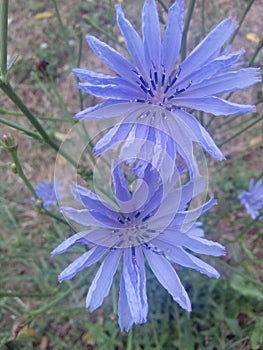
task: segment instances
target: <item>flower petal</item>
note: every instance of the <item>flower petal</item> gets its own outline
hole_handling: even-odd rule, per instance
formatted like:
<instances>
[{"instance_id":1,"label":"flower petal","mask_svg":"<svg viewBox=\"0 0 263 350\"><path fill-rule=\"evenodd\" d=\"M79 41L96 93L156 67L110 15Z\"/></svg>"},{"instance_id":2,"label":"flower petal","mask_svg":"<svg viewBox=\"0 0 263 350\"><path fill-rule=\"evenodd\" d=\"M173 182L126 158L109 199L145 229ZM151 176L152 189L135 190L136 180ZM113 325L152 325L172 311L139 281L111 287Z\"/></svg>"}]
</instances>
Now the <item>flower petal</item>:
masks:
<instances>
[{"instance_id":1,"label":"flower petal","mask_svg":"<svg viewBox=\"0 0 263 350\"><path fill-rule=\"evenodd\" d=\"M190 137L193 141L197 142L213 157L218 160L222 160L225 159L224 155L216 145L212 138L206 130L195 117L188 113L183 110L179 110L174 112L175 117L178 119L182 129L184 128L186 132Z\"/></svg>"},{"instance_id":2,"label":"flower petal","mask_svg":"<svg viewBox=\"0 0 263 350\"><path fill-rule=\"evenodd\" d=\"M209 59L213 57L214 53L219 51L222 46L228 39L234 31L236 27L230 18L224 20L215 27L189 55L181 64L181 73L179 78L180 80L188 76L204 64L209 61Z\"/></svg>"},{"instance_id":3,"label":"flower petal","mask_svg":"<svg viewBox=\"0 0 263 350\"><path fill-rule=\"evenodd\" d=\"M121 7L121 5L116 5L117 22L124 38L128 50L131 57L140 71L141 75L146 76L148 75L146 68L144 57L143 43L140 37L134 28L128 20L126 19Z\"/></svg>"},{"instance_id":4,"label":"flower petal","mask_svg":"<svg viewBox=\"0 0 263 350\"><path fill-rule=\"evenodd\" d=\"M179 278L171 264L163 256L151 251L151 250L144 249L144 253L146 257L150 267L152 271L158 280L163 286L171 295L176 302L184 309L191 312L191 303L189 299L188 295L181 283Z\"/></svg>"},{"instance_id":5,"label":"flower petal","mask_svg":"<svg viewBox=\"0 0 263 350\"><path fill-rule=\"evenodd\" d=\"M84 69L78 68L74 68L72 71L72 73L76 76L81 79L86 80L94 84L103 85L111 84L116 85L120 83L121 81L123 84L123 79L116 77L112 75L107 75L100 73L98 73Z\"/></svg>"},{"instance_id":6,"label":"flower petal","mask_svg":"<svg viewBox=\"0 0 263 350\"><path fill-rule=\"evenodd\" d=\"M244 54L245 50L241 49L228 55L222 55L202 66L191 74L191 81L195 84L202 82L204 80L214 76L233 67L234 63L240 58L240 56ZM181 85L185 84L186 80L187 79L184 79L180 81L180 85Z\"/></svg>"},{"instance_id":7,"label":"flower petal","mask_svg":"<svg viewBox=\"0 0 263 350\"><path fill-rule=\"evenodd\" d=\"M162 64L164 65L166 74L169 77L175 66L176 62L180 49L181 45L182 33L183 29L184 7L184 0L178 0L169 8L168 15L168 23L164 35L162 46Z\"/></svg>"},{"instance_id":8,"label":"flower petal","mask_svg":"<svg viewBox=\"0 0 263 350\"><path fill-rule=\"evenodd\" d=\"M69 207L64 207L60 208L60 210L64 216L65 215L68 218L78 223L79 224L86 226L99 226L106 227L106 225L101 222L96 220L90 213L89 210L85 209L82 209L80 210Z\"/></svg>"},{"instance_id":9,"label":"flower petal","mask_svg":"<svg viewBox=\"0 0 263 350\"><path fill-rule=\"evenodd\" d=\"M108 248L97 246L92 248L87 252L83 254L78 258L72 262L69 266L62 271L58 277L59 282L73 278L77 273L90 266L97 262L101 259L108 249Z\"/></svg>"},{"instance_id":10,"label":"flower petal","mask_svg":"<svg viewBox=\"0 0 263 350\"><path fill-rule=\"evenodd\" d=\"M94 216L92 212L93 210L99 211L113 218L117 216L116 211L116 210L110 203L105 201L96 194L94 193L90 190L81 186L77 185L73 185L72 188L74 194L76 199L80 201L86 208L90 210L90 213Z\"/></svg>"},{"instance_id":11,"label":"flower petal","mask_svg":"<svg viewBox=\"0 0 263 350\"><path fill-rule=\"evenodd\" d=\"M251 105L246 105L234 103L220 98L215 97L193 98L182 98L176 98L176 103L181 105L199 110L217 115L224 115L239 114L244 113L255 112L256 110L255 106Z\"/></svg>"},{"instance_id":12,"label":"flower petal","mask_svg":"<svg viewBox=\"0 0 263 350\"><path fill-rule=\"evenodd\" d=\"M111 170L115 194L115 198L121 201L128 201L131 199L131 195L128 188L127 184L121 164L116 161L112 163L112 172Z\"/></svg>"},{"instance_id":13,"label":"flower petal","mask_svg":"<svg viewBox=\"0 0 263 350\"><path fill-rule=\"evenodd\" d=\"M212 278L219 278L220 275L219 275L218 271L211 266L200 259L188 253L183 249L179 247L172 246L162 241L161 235L160 238L154 239L151 243L155 245L164 252L165 256L172 262L188 268L194 269L200 272L200 273L205 274L209 277Z\"/></svg>"},{"instance_id":14,"label":"flower petal","mask_svg":"<svg viewBox=\"0 0 263 350\"><path fill-rule=\"evenodd\" d=\"M88 35L86 38L90 46L98 57L111 69L116 73L129 81L135 80L136 76L134 72L135 68L128 60L121 55L114 49L105 43L101 41L93 36Z\"/></svg>"},{"instance_id":15,"label":"flower petal","mask_svg":"<svg viewBox=\"0 0 263 350\"><path fill-rule=\"evenodd\" d=\"M128 85L117 85L117 86L112 84L110 85L94 85L87 83L80 83L79 82L78 87L87 93L91 94L98 97L115 99L125 101L134 100L138 98L144 99L143 98L145 97L145 93L141 90L140 89L135 87L133 88Z\"/></svg>"},{"instance_id":16,"label":"flower petal","mask_svg":"<svg viewBox=\"0 0 263 350\"><path fill-rule=\"evenodd\" d=\"M93 149L97 156L98 156L110 149L113 148L121 142L124 141L128 134L132 125L132 124L117 123L114 127L113 127L98 141Z\"/></svg>"},{"instance_id":17,"label":"flower petal","mask_svg":"<svg viewBox=\"0 0 263 350\"><path fill-rule=\"evenodd\" d=\"M120 116L122 115L126 115L133 112L136 113L143 109L145 107L140 104L136 102L131 102L116 100L110 100L91 107L84 110L76 114L75 118L82 120L87 119L99 120L103 119L107 119Z\"/></svg>"},{"instance_id":18,"label":"flower petal","mask_svg":"<svg viewBox=\"0 0 263 350\"><path fill-rule=\"evenodd\" d=\"M179 247L180 246L187 248L197 253L206 255L219 256L225 255L225 248L221 244L196 236L194 237L186 233L182 233L178 231L168 230L162 234L161 240L173 246Z\"/></svg>"},{"instance_id":19,"label":"flower petal","mask_svg":"<svg viewBox=\"0 0 263 350\"><path fill-rule=\"evenodd\" d=\"M146 292L146 280L144 263L144 259L142 251L140 247L134 249L132 248L124 249L123 272L123 276L127 300L132 318L135 324L140 324L146 322L146 319L148 310L148 306Z\"/></svg>"},{"instance_id":20,"label":"flower petal","mask_svg":"<svg viewBox=\"0 0 263 350\"><path fill-rule=\"evenodd\" d=\"M73 235L67 239L54 249L51 253L52 256L58 255L63 253L67 251L76 244L87 245L91 243L85 239L82 235L79 235L78 233Z\"/></svg>"},{"instance_id":21,"label":"flower petal","mask_svg":"<svg viewBox=\"0 0 263 350\"><path fill-rule=\"evenodd\" d=\"M121 330L128 331L131 327L134 322L131 313L128 303L127 296L125 288L124 279L123 274L121 277L120 284L120 288L118 306L118 315L119 317L118 322Z\"/></svg>"},{"instance_id":22,"label":"flower petal","mask_svg":"<svg viewBox=\"0 0 263 350\"><path fill-rule=\"evenodd\" d=\"M155 66L157 73L160 68L161 38L159 20L156 3L154 0L146 0L143 7L142 16L142 23L143 41L145 57L145 61L148 66L148 72Z\"/></svg>"},{"instance_id":23,"label":"flower petal","mask_svg":"<svg viewBox=\"0 0 263 350\"><path fill-rule=\"evenodd\" d=\"M211 79L210 78L202 81L201 83L193 85L184 93L184 98L198 98L202 97L215 95L246 88L252 85L261 80L258 68L245 68L234 72L228 72L220 75Z\"/></svg>"},{"instance_id":24,"label":"flower petal","mask_svg":"<svg viewBox=\"0 0 263 350\"><path fill-rule=\"evenodd\" d=\"M102 263L89 289L86 300L86 307L93 311L99 307L103 302L104 298L109 294L110 288L112 284L113 278L117 270L122 253L122 249L111 250Z\"/></svg>"},{"instance_id":25,"label":"flower petal","mask_svg":"<svg viewBox=\"0 0 263 350\"><path fill-rule=\"evenodd\" d=\"M112 228L106 229L97 229L80 232L79 231L79 235L81 235L87 240L93 244L109 248L115 247L119 241L120 239L117 231L116 229L116 233L113 229L118 225L112 225Z\"/></svg>"}]
</instances>

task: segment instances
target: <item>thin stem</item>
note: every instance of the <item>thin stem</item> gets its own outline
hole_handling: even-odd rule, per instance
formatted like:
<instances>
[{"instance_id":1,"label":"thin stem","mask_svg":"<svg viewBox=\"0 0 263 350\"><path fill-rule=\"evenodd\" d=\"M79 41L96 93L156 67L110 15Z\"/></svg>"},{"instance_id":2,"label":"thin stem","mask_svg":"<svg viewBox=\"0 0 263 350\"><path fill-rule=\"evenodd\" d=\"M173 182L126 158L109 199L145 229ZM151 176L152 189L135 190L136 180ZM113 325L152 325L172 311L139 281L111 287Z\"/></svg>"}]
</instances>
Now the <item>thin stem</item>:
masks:
<instances>
[{"instance_id":1,"label":"thin stem","mask_svg":"<svg viewBox=\"0 0 263 350\"><path fill-rule=\"evenodd\" d=\"M61 35L66 46L71 60L71 64L73 67L74 63L74 54L72 49L69 44L69 39L68 37L66 28L63 23L58 8L56 0L52 0L53 5L55 10L56 16L59 24L60 30Z\"/></svg>"},{"instance_id":2,"label":"thin stem","mask_svg":"<svg viewBox=\"0 0 263 350\"><path fill-rule=\"evenodd\" d=\"M244 20L245 20L246 16L248 13L251 7L254 2L254 0L250 0L250 1L247 6L243 13L243 14L238 24L238 26L232 36L229 43L232 44L241 27Z\"/></svg>"},{"instance_id":3,"label":"thin stem","mask_svg":"<svg viewBox=\"0 0 263 350\"><path fill-rule=\"evenodd\" d=\"M86 276L81 279L74 285L68 289L63 293L59 293L59 295L49 303L44 305L38 309L28 313L25 317L24 317L27 322L31 322L33 319L34 318L42 313L47 311L64 299L70 294L77 288L83 284L85 281L86 283Z\"/></svg>"},{"instance_id":4,"label":"thin stem","mask_svg":"<svg viewBox=\"0 0 263 350\"><path fill-rule=\"evenodd\" d=\"M57 292L44 294L38 293L28 293L10 292L1 292L0 290L0 298L8 297L13 298L17 297L34 298L44 298L53 296L57 294Z\"/></svg>"},{"instance_id":5,"label":"thin stem","mask_svg":"<svg viewBox=\"0 0 263 350\"><path fill-rule=\"evenodd\" d=\"M239 131L235 134L230 137L222 142L218 145L219 147L227 143L241 134L247 130L251 127L256 124L260 121L263 120L263 116L262 116L241 130Z\"/></svg>"},{"instance_id":6,"label":"thin stem","mask_svg":"<svg viewBox=\"0 0 263 350\"><path fill-rule=\"evenodd\" d=\"M263 283L262 283L259 281L253 279L246 274L240 271L234 267L227 263L223 260L222 259L218 259L218 263L219 263L228 269L239 275L245 279L246 280L260 287L261 288L263 288Z\"/></svg>"},{"instance_id":7,"label":"thin stem","mask_svg":"<svg viewBox=\"0 0 263 350\"><path fill-rule=\"evenodd\" d=\"M48 73L49 78L49 82L59 102L59 104L62 109L64 115L67 116L67 119L72 119L72 116L70 112L69 112L67 107L64 101L57 88L56 84L55 84L53 79L51 75L49 74Z\"/></svg>"},{"instance_id":8,"label":"thin stem","mask_svg":"<svg viewBox=\"0 0 263 350\"><path fill-rule=\"evenodd\" d=\"M205 28L205 0L202 0L201 5L201 26L202 34L204 37L206 33Z\"/></svg>"},{"instance_id":9,"label":"thin stem","mask_svg":"<svg viewBox=\"0 0 263 350\"><path fill-rule=\"evenodd\" d=\"M256 58L258 54L263 47L263 38L258 44L258 45L253 55L249 61L248 65L247 65L248 67L252 65L253 65L254 61Z\"/></svg>"},{"instance_id":10,"label":"thin stem","mask_svg":"<svg viewBox=\"0 0 263 350\"><path fill-rule=\"evenodd\" d=\"M164 0L158 0L158 1L165 11L167 13L168 12L168 8L163 1Z\"/></svg>"},{"instance_id":11,"label":"thin stem","mask_svg":"<svg viewBox=\"0 0 263 350\"><path fill-rule=\"evenodd\" d=\"M41 208L40 213L44 214L64 224L67 226L69 226L68 222L64 220L64 219L49 211L44 208Z\"/></svg>"},{"instance_id":12,"label":"thin stem","mask_svg":"<svg viewBox=\"0 0 263 350\"><path fill-rule=\"evenodd\" d=\"M16 146L8 148L8 151L16 167L16 172L20 178L21 178L29 190L32 194L35 199L38 199L38 197L33 186L24 173L22 167L18 158L17 151L17 144Z\"/></svg>"},{"instance_id":13,"label":"thin stem","mask_svg":"<svg viewBox=\"0 0 263 350\"><path fill-rule=\"evenodd\" d=\"M133 340L133 332L132 328L129 332L128 336L127 349L128 350L133 350L133 346L132 342L133 344L132 338Z\"/></svg>"},{"instance_id":14,"label":"thin stem","mask_svg":"<svg viewBox=\"0 0 263 350\"><path fill-rule=\"evenodd\" d=\"M0 80L0 87L6 94L14 103L24 114L29 120L39 133L47 144L49 144L52 148L58 152L65 158L75 167L77 167L77 163L70 156L60 149L59 145L52 140L35 117L30 111L20 98L14 91L10 85Z\"/></svg>"},{"instance_id":15,"label":"thin stem","mask_svg":"<svg viewBox=\"0 0 263 350\"><path fill-rule=\"evenodd\" d=\"M123 44L117 41L115 37L110 34L95 22L94 21L90 16L85 16L84 21L88 24L94 29L100 33L104 34L109 40L112 40L112 42L119 45L120 47L125 48Z\"/></svg>"},{"instance_id":16,"label":"thin stem","mask_svg":"<svg viewBox=\"0 0 263 350\"><path fill-rule=\"evenodd\" d=\"M190 0L190 1L186 18L182 38L181 53L181 57L182 61L186 58L187 50L187 36L189 28L190 23L192 16L195 4L195 0Z\"/></svg>"},{"instance_id":17,"label":"thin stem","mask_svg":"<svg viewBox=\"0 0 263 350\"><path fill-rule=\"evenodd\" d=\"M81 30L79 30L77 35L79 43L78 55L77 60L77 67L79 67L81 62L82 52L82 50L83 34ZM78 89L79 98L80 102L80 109L82 110L84 109L83 100L83 95L81 89ZM76 79L78 83L80 81L78 77L77 79Z\"/></svg>"},{"instance_id":18,"label":"thin stem","mask_svg":"<svg viewBox=\"0 0 263 350\"><path fill-rule=\"evenodd\" d=\"M7 73L7 40L8 20L8 0L1 0L0 4L0 53L1 57L0 61L1 67L1 80L6 81Z\"/></svg>"},{"instance_id":19,"label":"thin stem","mask_svg":"<svg viewBox=\"0 0 263 350\"><path fill-rule=\"evenodd\" d=\"M12 128L19 130L23 132L29 136L40 141L42 140L42 139L39 134L39 133L33 131L29 129L27 129L21 126L11 122L5 119L1 118L0 119L0 123L4 124Z\"/></svg>"},{"instance_id":20,"label":"thin stem","mask_svg":"<svg viewBox=\"0 0 263 350\"><path fill-rule=\"evenodd\" d=\"M47 117L35 115L33 116L37 119L49 121L60 122L67 122L76 123L78 122L72 119L71 121L64 120L63 118L59 118L55 117L54 118L50 117ZM23 112L18 111L8 110L0 107L0 112L1 114L17 116L26 117Z\"/></svg>"}]
</instances>

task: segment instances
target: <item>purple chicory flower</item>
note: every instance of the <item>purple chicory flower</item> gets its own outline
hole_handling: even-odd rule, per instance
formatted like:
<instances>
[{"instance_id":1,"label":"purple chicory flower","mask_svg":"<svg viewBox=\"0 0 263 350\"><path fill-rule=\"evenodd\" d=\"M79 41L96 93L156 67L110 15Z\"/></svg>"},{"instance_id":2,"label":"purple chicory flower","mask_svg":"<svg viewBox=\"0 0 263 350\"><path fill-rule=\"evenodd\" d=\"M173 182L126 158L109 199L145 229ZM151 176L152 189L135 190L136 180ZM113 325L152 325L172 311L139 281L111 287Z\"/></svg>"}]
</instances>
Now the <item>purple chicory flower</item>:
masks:
<instances>
[{"instance_id":1,"label":"purple chicory flower","mask_svg":"<svg viewBox=\"0 0 263 350\"><path fill-rule=\"evenodd\" d=\"M47 210L49 210L50 206L56 206L59 198L63 197L62 196L61 181L55 178L51 184L46 178L43 182L39 182L34 188L37 195L42 201L43 203L43 207ZM35 200L34 196L30 199L35 202Z\"/></svg>"},{"instance_id":2,"label":"purple chicory flower","mask_svg":"<svg viewBox=\"0 0 263 350\"><path fill-rule=\"evenodd\" d=\"M249 191L243 191L238 197L240 201L246 208L247 212L252 218L252 219L256 219L260 214L259 212L263 207L263 179L261 179L255 184L254 178L250 179Z\"/></svg>"},{"instance_id":3,"label":"purple chicory flower","mask_svg":"<svg viewBox=\"0 0 263 350\"><path fill-rule=\"evenodd\" d=\"M172 183L162 183L157 173L149 164L145 168L143 178L139 178L132 192L127 183L121 164L114 164L112 171L115 201L108 202L91 191L75 184L74 191L76 199L82 202L85 208L80 210L69 207L60 208L63 214L74 222L84 226L84 230L77 233L66 240L53 250L52 255L62 254L77 244L87 246L88 250L63 270L59 276L59 281L70 279L84 269L96 263L103 258L102 262L89 289L86 300L86 307L92 311L98 308L109 293L113 278L118 268L121 258L123 263L120 285L118 312L120 329L128 331L133 324L141 324L147 321L148 305L146 290L145 258L157 279L183 309L191 312L191 305L188 295L172 265L173 263L194 269L210 277L219 278L219 273L215 269L197 257L191 254L189 250L199 254L218 256L226 254L223 246L215 242L203 238L203 232L196 220L217 202L213 199L191 210L187 209L191 198L204 190L204 182L199 178L195 184L191 181L182 186L174 187Z\"/></svg>"},{"instance_id":4,"label":"purple chicory flower","mask_svg":"<svg viewBox=\"0 0 263 350\"><path fill-rule=\"evenodd\" d=\"M238 61L244 52L243 49L230 53L230 48L222 50L222 48L233 33L236 27L230 18L224 20L213 29L189 55L186 59L178 64L178 57L181 45L183 27L184 7L184 0L176 0L168 12L168 22L162 39L159 23L157 8L155 0L146 0L142 12L142 39L125 16L120 5L116 5L117 22L126 44L132 63L107 44L92 36L87 36L87 41L95 53L116 75L108 75L78 68L72 71L78 77L88 82L79 82L79 88L88 93L108 100L99 104L81 111L75 116L79 119L102 119L122 116L122 121L100 141L105 149L112 146L116 138L124 140L127 136L128 132L121 127L123 123L132 125L138 122L155 128L165 133L170 137L187 153L192 154L192 141L196 141L213 157L220 160L225 158L206 130L193 115L186 111L186 108L195 109L216 115L229 115L255 111L255 106L234 103L216 96L248 87L260 81L259 68L250 68L236 69L241 65ZM98 155L102 152L101 145L94 148ZM189 144L185 144L185 138L177 135L187 135Z\"/></svg>"}]
</instances>

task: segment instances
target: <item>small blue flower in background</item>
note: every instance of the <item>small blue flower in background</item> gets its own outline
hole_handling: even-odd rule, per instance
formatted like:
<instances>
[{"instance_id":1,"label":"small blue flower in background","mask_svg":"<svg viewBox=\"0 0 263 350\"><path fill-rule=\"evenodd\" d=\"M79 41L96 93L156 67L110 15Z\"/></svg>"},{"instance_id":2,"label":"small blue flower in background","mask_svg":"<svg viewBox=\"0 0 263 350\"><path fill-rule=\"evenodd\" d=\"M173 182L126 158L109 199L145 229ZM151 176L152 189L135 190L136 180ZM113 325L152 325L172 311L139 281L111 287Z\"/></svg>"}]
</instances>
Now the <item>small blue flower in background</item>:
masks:
<instances>
[{"instance_id":1,"label":"small blue flower in background","mask_svg":"<svg viewBox=\"0 0 263 350\"><path fill-rule=\"evenodd\" d=\"M98 73L84 69L74 69L73 73L79 78L87 81L78 84L80 89L91 94L108 100L80 112L75 116L80 119L101 119L122 116L122 122L116 125L110 135L106 134L103 139L104 145L112 146L116 138L124 140L128 133L121 129L122 123L131 124L138 122L154 127L166 133L180 145L184 144L184 138L180 139L180 134L188 134L187 140L197 142L211 155L217 159L224 159L223 155L205 129L194 116L188 113L184 108L196 109L217 115L229 115L255 111L255 106L234 103L215 96L249 87L260 80L259 69L255 68L245 68L237 70L240 65L238 61L245 50L230 52L230 47L222 48L233 33L236 27L229 17L216 26L190 54L185 60L178 65L178 60L181 44L183 27L184 7L184 0L177 0L170 8L168 14L168 21L163 37L161 37L157 7L154 0L146 0L142 12L142 39L131 24L125 17L120 5L116 5L117 22L126 44L132 63L111 47L92 36L87 36L87 41L95 53L117 76Z\"/></svg>"},{"instance_id":2,"label":"small blue flower in background","mask_svg":"<svg viewBox=\"0 0 263 350\"><path fill-rule=\"evenodd\" d=\"M263 179L260 179L255 185L254 178L250 179L249 191L243 191L238 197L240 201L246 208L248 214L251 215L252 219L256 219L260 214L259 212L263 207Z\"/></svg>"},{"instance_id":3,"label":"small blue flower in background","mask_svg":"<svg viewBox=\"0 0 263 350\"><path fill-rule=\"evenodd\" d=\"M71 279L79 272L103 259L90 287L86 299L86 307L92 311L98 308L109 293L114 276L122 259L123 263L119 295L118 312L120 329L128 331L133 324L140 324L147 321L148 305L146 290L145 259L157 279L183 309L191 312L191 304L187 293L171 263L194 269L210 277L218 278L219 274L215 269L188 251L200 254L218 256L226 254L223 246L215 242L204 239L202 230L197 220L200 216L214 205L216 201L212 199L196 208L187 211L189 202L196 193L197 188L200 194L204 189L204 185L201 181L195 184L191 181L174 189L173 184L169 185L167 192L164 188L166 184L161 183L157 172L149 165L144 169L143 178L139 179L131 194L121 164L115 164L112 174L115 201L107 202L91 191L75 184L74 190L75 198L83 204L85 209L76 209L69 207L62 207L61 211L68 218L86 228L61 243L51 255L63 254L76 244L87 246L88 250L68 266L59 276L59 281Z\"/></svg>"},{"instance_id":4,"label":"small blue flower in background","mask_svg":"<svg viewBox=\"0 0 263 350\"><path fill-rule=\"evenodd\" d=\"M61 198L62 195L61 182L60 180L54 179L52 183L45 179L42 183L39 182L34 188L37 195L42 201L43 203L43 207L47 210L49 210L51 205L56 206L58 201L58 198ZM35 201L34 197L30 198L34 201Z\"/></svg>"}]
</instances>

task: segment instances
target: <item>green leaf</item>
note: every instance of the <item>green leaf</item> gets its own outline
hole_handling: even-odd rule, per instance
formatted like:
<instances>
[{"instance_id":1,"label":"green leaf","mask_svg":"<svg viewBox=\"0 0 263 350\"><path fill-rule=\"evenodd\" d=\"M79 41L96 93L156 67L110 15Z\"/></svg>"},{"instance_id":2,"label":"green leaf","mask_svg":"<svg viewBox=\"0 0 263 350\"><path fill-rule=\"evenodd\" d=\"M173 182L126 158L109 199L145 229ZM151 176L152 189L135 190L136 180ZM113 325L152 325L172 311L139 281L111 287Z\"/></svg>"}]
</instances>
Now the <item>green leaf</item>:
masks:
<instances>
[{"instance_id":1,"label":"green leaf","mask_svg":"<svg viewBox=\"0 0 263 350\"><path fill-rule=\"evenodd\" d=\"M251 348L252 350L256 350L260 349L260 348L263 343L263 335L262 331L263 327L263 318L261 317L256 323L250 339Z\"/></svg>"},{"instance_id":2,"label":"green leaf","mask_svg":"<svg viewBox=\"0 0 263 350\"><path fill-rule=\"evenodd\" d=\"M255 285L244 280L242 277L236 275L234 276L233 276L230 282L230 286L241 295L247 297L251 298L255 298L261 301L263 301L263 294Z\"/></svg>"}]
</instances>

